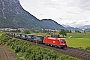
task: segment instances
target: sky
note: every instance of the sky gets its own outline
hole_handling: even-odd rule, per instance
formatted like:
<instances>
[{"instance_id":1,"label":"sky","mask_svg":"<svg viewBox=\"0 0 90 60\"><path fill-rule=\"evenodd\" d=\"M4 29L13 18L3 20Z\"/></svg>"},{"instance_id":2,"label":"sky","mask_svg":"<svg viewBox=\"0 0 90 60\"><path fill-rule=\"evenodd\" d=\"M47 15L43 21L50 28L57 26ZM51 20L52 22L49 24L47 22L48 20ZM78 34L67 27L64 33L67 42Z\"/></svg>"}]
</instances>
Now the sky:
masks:
<instances>
[{"instance_id":1,"label":"sky","mask_svg":"<svg viewBox=\"0 0 90 60\"><path fill-rule=\"evenodd\" d=\"M61 24L68 25L74 27L78 27L86 25L90 25L90 0L19 0L20 2L20 3L24 9L33 15L37 18L41 20L42 19L52 19L58 23Z\"/></svg>"}]
</instances>

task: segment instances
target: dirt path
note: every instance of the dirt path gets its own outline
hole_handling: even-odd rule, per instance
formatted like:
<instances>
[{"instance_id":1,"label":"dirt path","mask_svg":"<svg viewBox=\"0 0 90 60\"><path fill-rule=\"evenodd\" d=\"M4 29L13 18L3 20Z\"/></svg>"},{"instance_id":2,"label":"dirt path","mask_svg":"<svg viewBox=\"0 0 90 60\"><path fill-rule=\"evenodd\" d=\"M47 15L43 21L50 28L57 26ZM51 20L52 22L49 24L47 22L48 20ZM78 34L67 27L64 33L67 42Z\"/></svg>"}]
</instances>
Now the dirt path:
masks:
<instances>
[{"instance_id":1,"label":"dirt path","mask_svg":"<svg viewBox=\"0 0 90 60\"><path fill-rule=\"evenodd\" d=\"M16 60L16 59L12 53L3 45L0 45L0 60Z\"/></svg>"}]
</instances>

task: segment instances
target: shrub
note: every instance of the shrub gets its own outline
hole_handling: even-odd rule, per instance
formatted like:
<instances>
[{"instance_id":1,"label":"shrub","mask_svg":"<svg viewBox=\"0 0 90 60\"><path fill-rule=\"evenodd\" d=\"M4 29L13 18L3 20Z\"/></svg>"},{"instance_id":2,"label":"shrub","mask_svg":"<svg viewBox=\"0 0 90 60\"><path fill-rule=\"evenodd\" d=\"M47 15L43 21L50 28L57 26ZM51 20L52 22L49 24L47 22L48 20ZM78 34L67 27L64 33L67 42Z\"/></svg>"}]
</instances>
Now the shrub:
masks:
<instances>
[{"instance_id":1,"label":"shrub","mask_svg":"<svg viewBox=\"0 0 90 60\"><path fill-rule=\"evenodd\" d=\"M89 50L90 52L90 46L88 46L87 45L86 50Z\"/></svg>"}]
</instances>

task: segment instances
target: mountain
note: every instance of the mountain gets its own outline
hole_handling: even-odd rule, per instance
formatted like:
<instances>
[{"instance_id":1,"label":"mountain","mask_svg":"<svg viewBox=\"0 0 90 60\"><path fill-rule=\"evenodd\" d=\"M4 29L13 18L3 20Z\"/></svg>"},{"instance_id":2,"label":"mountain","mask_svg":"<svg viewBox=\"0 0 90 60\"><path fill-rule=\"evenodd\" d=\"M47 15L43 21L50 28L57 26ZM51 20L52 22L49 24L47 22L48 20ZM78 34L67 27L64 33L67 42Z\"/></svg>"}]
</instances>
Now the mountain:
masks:
<instances>
[{"instance_id":1,"label":"mountain","mask_svg":"<svg viewBox=\"0 0 90 60\"><path fill-rule=\"evenodd\" d=\"M46 29L44 28L51 29L59 29L60 27L58 26L61 26L62 28L62 26L54 21L51 20L51 23L49 19L49 22L48 20L44 21L46 20L42 21L44 20L41 21L31 14L25 10L24 10L20 4L19 0L0 0L0 28L8 28L6 27L13 28L23 28L36 29ZM53 24L55 25L52 25Z\"/></svg>"},{"instance_id":2,"label":"mountain","mask_svg":"<svg viewBox=\"0 0 90 60\"><path fill-rule=\"evenodd\" d=\"M45 29L55 29L60 30L61 29L65 29L65 27L64 27L53 20L51 19L43 19L41 20L42 24L46 25L45 26Z\"/></svg>"},{"instance_id":3,"label":"mountain","mask_svg":"<svg viewBox=\"0 0 90 60\"><path fill-rule=\"evenodd\" d=\"M68 30L80 30L82 29L71 27L64 27Z\"/></svg>"},{"instance_id":4,"label":"mountain","mask_svg":"<svg viewBox=\"0 0 90 60\"><path fill-rule=\"evenodd\" d=\"M66 27L70 27L72 26L62 24L63 27L68 28Z\"/></svg>"},{"instance_id":5,"label":"mountain","mask_svg":"<svg viewBox=\"0 0 90 60\"><path fill-rule=\"evenodd\" d=\"M29 28L33 28L37 26L38 27L42 25L36 17L34 17L34 16L23 9L19 2L19 0L7 0L9 1L5 0L0 0L0 26L3 27L7 27L16 28L20 27Z\"/></svg>"},{"instance_id":6,"label":"mountain","mask_svg":"<svg viewBox=\"0 0 90 60\"><path fill-rule=\"evenodd\" d=\"M65 29L70 30L82 30L80 28L70 27L72 26L66 25L61 25L65 27Z\"/></svg>"},{"instance_id":7,"label":"mountain","mask_svg":"<svg viewBox=\"0 0 90 60\"><path fill-rule=\"evenodd\" d=\"M90 30L90 25L87 25L79 27L80 29L85 30Z\"/></svg>"}]
</instances>

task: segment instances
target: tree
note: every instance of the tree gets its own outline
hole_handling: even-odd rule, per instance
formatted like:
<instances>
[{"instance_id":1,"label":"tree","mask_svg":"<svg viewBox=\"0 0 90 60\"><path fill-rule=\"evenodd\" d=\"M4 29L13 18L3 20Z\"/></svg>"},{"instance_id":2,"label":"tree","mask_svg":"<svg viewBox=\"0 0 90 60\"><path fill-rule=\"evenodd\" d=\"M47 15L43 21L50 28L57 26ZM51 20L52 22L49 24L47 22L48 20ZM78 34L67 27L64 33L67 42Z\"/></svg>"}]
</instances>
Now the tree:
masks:
<instances>
[{"instance_id":1,"label":"tree","mask_svg":"<svg viewBox=\"0 0 90 60\"><path fill-rule=\"evenodd\" d=\"M26 34L30 34L30 31L29 30L25 30L24 33Z\"/></svg>"},{"instance_id":2,"label":"tree","mask_svg":"<svg viewBox=\"0 0 90 60\"><path fill-rule=\"evenodd\" d=\"M62 28L59 32L59 35L60 33L63 37L66 36L67 36L67 34L65 30L63 29Z\"/></svg>"},{"instance_id":3,"label":"tree","mask_svg":"<svg viewBox=\"0 0 90 60\"><path fill-rule=\"evenodd\" d=\"M72 33L71 29L69 33Z\"/></svg>"},{"instance_id":4,"label":"tree","mask_svg":"<svg viewBox=\"0 0 90 60\"><path fill-rule=\"evenodd\" d=\"M82 33L78 30L75 30L75 32L80 33Z\"/></svg>"}]
</instances>

